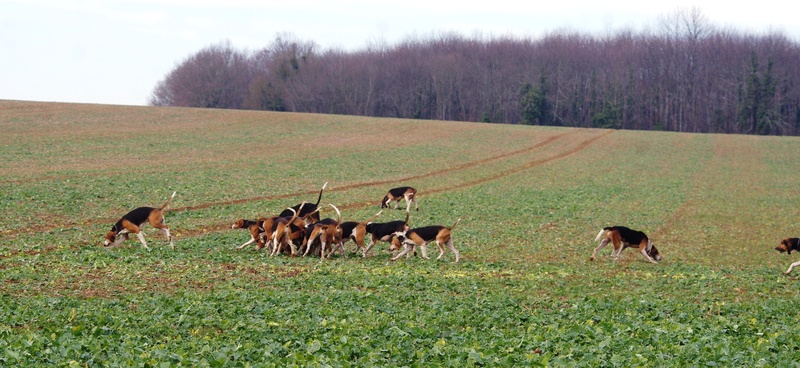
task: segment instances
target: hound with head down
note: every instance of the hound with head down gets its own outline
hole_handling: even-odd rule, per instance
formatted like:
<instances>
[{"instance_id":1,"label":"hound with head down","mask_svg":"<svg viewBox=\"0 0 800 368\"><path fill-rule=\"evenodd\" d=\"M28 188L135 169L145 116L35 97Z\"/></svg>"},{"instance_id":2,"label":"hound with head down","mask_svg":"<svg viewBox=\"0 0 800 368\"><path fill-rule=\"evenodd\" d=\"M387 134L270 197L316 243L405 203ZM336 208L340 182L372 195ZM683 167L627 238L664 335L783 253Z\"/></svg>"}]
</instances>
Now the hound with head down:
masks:
<instances>
[{"instance_id":1,"label":"hound with head down","mask_svg":"<svg viewBox=\"0 0 800 368\"><path fill-rule=\"evenodd\" d=\"M332 204L328 204L336 211L338 216L336 220L330 219L325 219L313 224L306 226L305 233L305 238L300 248L304 245L307 247L303 255L306 256L313 247L311 246L320 245L320 255L321 259L326 259L325 252L329 245L331 250L327 258L335 252L337 247L341 248L342 255L346 258L347 256L341 241L341 233L338 226L341 221L341 214L337 207Z\"/></svg>"},{"instance_id":2,"label":"hound with head down","mask_svg":"<svg viewBox=\"0 0 800 368\"><path fill-rule=\"evenodd\" d=\"M404 247L403 251L391 258L391 261L394 261L418 247L421 249L423 258L428 260L427 251L427 242L435 241L440 251L437 260L441 259L445 251L445 246L451 250L455 255L455 259L454 263L458 262L460 257L460 253L454 246L451 233L460 220L459 218L451 227L447 227L439 225L421 227L408 230L397 234L398 239Z\"/></svg>"},{"instance_id":3,"label":"hound with head down","mask_svg":"<svg viewBox=\"0 0 800 368\"><path fill-rule=\"evenodd\" d=\"M385 223L367 223L365 229L370 236L370 242L362 253L362 257L366 257L370 249L379 241L390 242L390 243L397 242L396 237L396 233L400 233L408 230L409 211L407 213L404 221L392 221Z\"/></svg>"},{"instance_id":4,"label":"hound with head down","mask_svg":"<svg viewBox=\"0 0 800 368\"><path fill-rule=\"evenodd\" d=\"M292 257L296 255L296 249L293 240L298 237L302 238L302 234L298 232L303 231L304 226L295 223L295 220L298 219L298 212L302 209L306 202L302 202L297 212L292 207L288 210L293 213L291 218L280 217L276 219L268 233L273 245L270 257L273 256L281 251L284 245L289 245Z\"/></svg>"},{"instance_id":5,"label":"hound with head down","mask_svg":"<svg viewBox=\"0 0 800 368\"><path fill-rule=\"evenodd\" d=\"M800 251L800 238L784 238L780 243L775 249L781 253L786 252L789 256L793 250ZM800 260L791 264L785 274L789 275L795 266L800 266Z\"/></svg>"},{"instance_id":6,"label":"hound with head down","mask_svg":"<svg viewBox=\"0 0 800 368\"><path fill-rule=\"evenodd\" d=\"M397 209L400 201L404 199L406 203L407 207L406 211L409 212L411 203L413 202L417 211L419 210L418 203L415 198L417 191L415 188L407 186L390 189L381 202L381 208L388 208L390 203L393 201L395 201L394 209Z\"/></svg>"},{"instance_id":7,"label":"hound with head down","mask_svg":"<svg viewBox=\"0 0 800 368\"><path fill-rule=\"evenodd\" d=\"M244 219L239 219L232 224L231 229L247 229L251 236L251 239L236 248L238 250L242 249L247 246L255 242L259 242L260 235L263 231L264 227L263 225L266 218L260 218L256 221ZM257 243L256 248L257 250L262 247L260 243Z\"/></svg>"},{"instance_id":8,"label":"hound with head down","mask_svg":"<svg viewBox=\"0 0 800 368\"><path fill-rule=\"evenodd\" d=\"M136 234L144 248L148 248L147 244L143 235L140 229L147 223L164 232L169 242L170 247L174 249L174 244L168 228L165 222L164 212L175 196L177 192L173 192L172 196L160 208L146 207L139 207L134 209L126 214L112 226L111 230L105 235L104 246L117 246L127 239L130 233Z\"/></svg>"},{"instance_id":9,"label":"hound with head down","mask_svg":"<svg viewBox=\"0 0 800 368\"><path fill-rule=\"evenodd\" d=\"M595 241L603 239L599 246L595 249L589 260L593 261L596 255L596 253L610 243L612 243L614 249L611 256L614 260L618 257L624 249L630 247L639 249L640 253L651 263L656 263L662 259L655 245L651 242L646 234L640 231L633 230L623 226L604 227L597 235Z\"/></svg>"}]
</instances>

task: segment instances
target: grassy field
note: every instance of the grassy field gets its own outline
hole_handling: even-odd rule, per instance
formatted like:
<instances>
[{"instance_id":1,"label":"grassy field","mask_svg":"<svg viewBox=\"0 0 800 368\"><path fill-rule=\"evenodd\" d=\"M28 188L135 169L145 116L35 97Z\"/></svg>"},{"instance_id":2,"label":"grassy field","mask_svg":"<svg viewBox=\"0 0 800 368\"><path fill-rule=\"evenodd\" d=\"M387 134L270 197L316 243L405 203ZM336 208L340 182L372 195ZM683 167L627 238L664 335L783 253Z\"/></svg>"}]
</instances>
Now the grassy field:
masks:
<instances>
[{"instance_id":1,"label":"grassy field","mask_svg":"<svg viewBox=\"0 0 800 368\"><path fill-rule=\"evenodd\" d=\"M800 148L799 138L555 128L303 114L0 101L0 325L0 366L143 366L147 367L430 366L800 366L799 280L782 274L796 257L774 251L781 238L800 235ZM365 220L377 212L380 199L391 186L412 185L419 190L420 211L411 213L410 226L459 223L453 235L463 260L454 264L451 252L438 261L412 258L391 262L385 243L376 246L369 257L293 258L234 248L250 238L244 230L230 230L233 220L274 214L303 200L314 201L323 182L330 183L321 202L339 205L345 220ZM175 238L175 251L155 229L146 226L149 251L134 238L114 249L102 248L102 236L123 213L142 205L160 206L174 190L178 193L166 216ZM648 233L665 259L655 266L630 249L613 263L606 248L595 262L589 261L599 228L622 224ZM377 219L381 222L404 218L404 211L388 210Z\"/></svg>"}]
</instances>

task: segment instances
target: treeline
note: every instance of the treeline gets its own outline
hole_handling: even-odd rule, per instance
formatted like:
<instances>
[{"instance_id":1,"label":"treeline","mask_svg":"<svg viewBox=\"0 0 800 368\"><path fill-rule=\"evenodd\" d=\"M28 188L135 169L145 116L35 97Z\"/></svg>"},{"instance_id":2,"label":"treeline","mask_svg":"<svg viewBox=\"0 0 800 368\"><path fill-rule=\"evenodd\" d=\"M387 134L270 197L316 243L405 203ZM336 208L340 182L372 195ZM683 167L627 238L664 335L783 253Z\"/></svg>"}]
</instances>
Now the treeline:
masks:
<instances>
[{"instance_id":1,"label":"treeline","mask_svg":"<svg viewBox=\"0 0 800 368\"><path fill-rule=\"evenodd\" d=\"M678 11L659 20L656 29L640 31L620 30L600 37L572 31L556 31L535 40L510 37L470 38L454 34L437 34L424 39L410 38L396 45L369 46L360 51L322 50L314 43L279 35L270 46L256 52L242 52L225 43L204 48L177 66L157 85L149 102L153 105L266 110L502 123L726 133L800 135L800 46L781 32L750 34L711 26L698 11Z\"/></svg>"}]
</instances>

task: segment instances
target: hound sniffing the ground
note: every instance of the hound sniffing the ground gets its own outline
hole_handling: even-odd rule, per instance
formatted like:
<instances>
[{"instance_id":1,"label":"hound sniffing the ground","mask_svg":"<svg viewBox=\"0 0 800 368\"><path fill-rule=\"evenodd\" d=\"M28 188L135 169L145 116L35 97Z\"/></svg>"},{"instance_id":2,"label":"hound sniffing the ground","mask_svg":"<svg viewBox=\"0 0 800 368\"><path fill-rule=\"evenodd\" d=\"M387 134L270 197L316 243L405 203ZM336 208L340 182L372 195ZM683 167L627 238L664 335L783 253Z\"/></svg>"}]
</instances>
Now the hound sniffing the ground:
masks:
<instances>
[{"instance_id":1,"label":"hound sniffing the ground","mask_svg":"<svg viewBox=\"0 0 800 368\"><path fill-rule=\"evenodd\" d=\"M173 192L172 196L160 208L146 207L140 207L133 210L123 216L120 220L115 223L105 237L104 246L117 246L127 239L129 233L136 234L144 248L148 248L145 238L140 229L147 223L165 233L170 245L174 250L174 244L165 221L164 213L165 209L171 202L177 193Z\"/></svg>"},{"instance_id":2,"label":"hound sniffing the ground","mask_svg":"<svg viewBox=\"0 0 800 368\"><path fill-rule=\"evenodd\" d=\"M368 223L365 229L370 235L370 242L362 253L362 257L366 257L370 249L379 241L392 242L396 237L396 233L404 232L409 229L408 225L409 213L407 212L406 217L404 221L392 221L385 223Z\"/></svg>"},{"instance_id":3,"label":"hound sniffing the ground","mask_svg":"<svg viewBox=\"0 0 800 368\"><path fill-rule=\"evenodd\" d=\"M391 201L395 201L394 209L397 209L399 202L403 199L405 199L407 207L405 211L409 212L411 203L413 202L417 211L419 210L418 203L415 198L417 191L414 187L405 186L401 187L390 189L386 195L381 202L381 208L388 208Z\"/></svg>"}]
</instances>

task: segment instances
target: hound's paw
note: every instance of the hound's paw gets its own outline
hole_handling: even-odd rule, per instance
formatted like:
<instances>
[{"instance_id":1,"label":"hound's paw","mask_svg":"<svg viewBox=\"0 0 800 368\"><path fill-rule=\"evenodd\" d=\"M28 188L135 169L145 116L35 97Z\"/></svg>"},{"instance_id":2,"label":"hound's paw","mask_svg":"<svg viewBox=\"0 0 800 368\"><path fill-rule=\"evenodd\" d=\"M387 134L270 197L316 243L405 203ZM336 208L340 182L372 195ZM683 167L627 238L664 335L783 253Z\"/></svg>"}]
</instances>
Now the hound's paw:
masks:
<instances>
[{"instance_id":1,"label":"hound's paw","mask_svg":"<svg viewBox=\"0 0 800 368\"><path fill-rule=\"evenodd\" d=\"M590 261L594 261L594 257L590 257L589 259Z\"/></svg>"}]
</instances>

